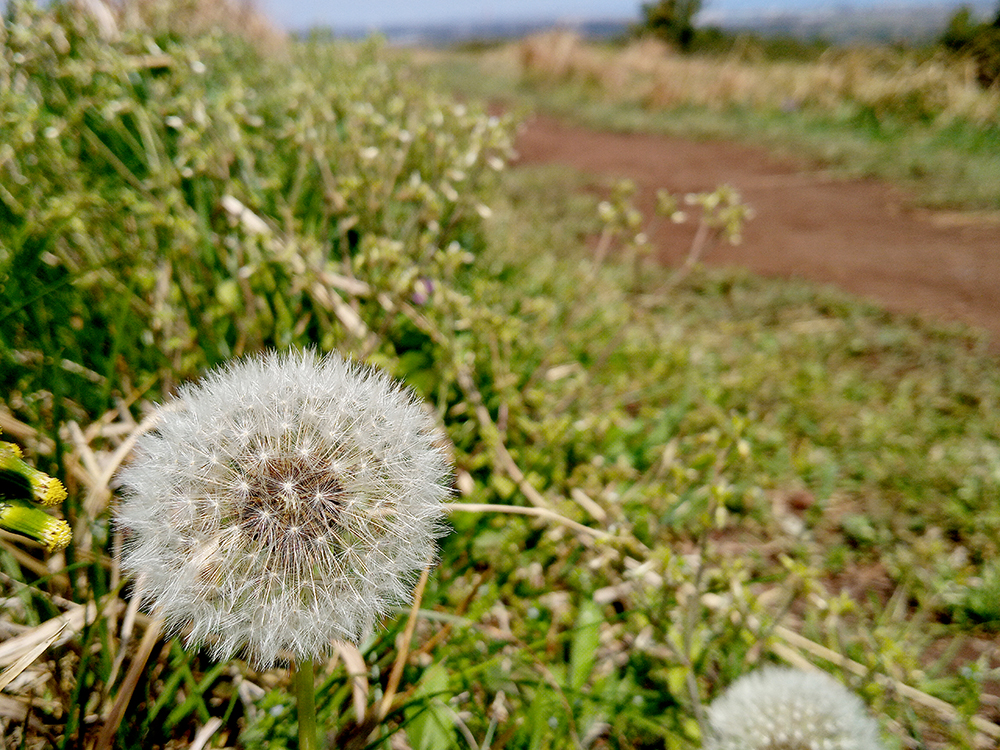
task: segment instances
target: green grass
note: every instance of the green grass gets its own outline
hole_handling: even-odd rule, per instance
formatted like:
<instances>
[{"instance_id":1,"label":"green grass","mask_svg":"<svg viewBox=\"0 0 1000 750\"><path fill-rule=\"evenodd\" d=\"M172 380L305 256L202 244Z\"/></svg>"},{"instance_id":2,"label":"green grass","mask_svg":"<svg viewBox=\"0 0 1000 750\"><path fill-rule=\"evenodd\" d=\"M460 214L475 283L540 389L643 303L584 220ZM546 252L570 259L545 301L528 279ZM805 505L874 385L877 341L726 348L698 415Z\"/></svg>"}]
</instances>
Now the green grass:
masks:
<instances>
[{"instance_id":1,"label":"green grass","mask_svg":"<svg viewBox=\"0 0 1000 750\"><path fill-rule=\"evenodd\" d=\"M772 661L810 662L856 689L880 720L890 747L973 747L984 720L996 720L997 573L1000 526L1000 370L986 340L967 330L893 315L828 288L756 278L738 270L696 270L667 291L669 270L592 262L592 240L606 228L584 176L555 168L500 170L512 125L434 92L377 45L297 47L287 60L265 60L231 38L159 39L159 46L183 64L152 71L132 64L149 40L139 35L112 48L67 24L68 53L50 16L39 11L18 44L32 68L6 51L1 72L28 84L0 90L0 140L22 143L3 168L31 179L3 184L0 253L5 437L22 442L28 459L66 482L74 542L60 559L5 535L0 541L1 626L16 635L78 605L98 604L96 616L51 645L4 693L30 710L3 709L4 736L23 747L91 747L120 697L123 719L109 747L152 748L183 746L216 719L214 746L296 747L294 700L287 670L254 671L238 660L222 665L172 639L151 638L148 664L139 655L149 619L124 615L131 588L119 578L110 519L113 493L100 471L155 400L220 360L269 347L333 348L384 367L428 400L455 450L457 502L521 507L542 501L561 517L456 510L420 606L410 652L396 652L409 615L400 611L365 644L361 724L343 660L316 665L318 718L336 748L389 748L400 734L415 748L698 747L698 710L741 675ZM223 195L235 196L270 228L260 234L223 207ZM402 679L383 719L376 716L399 658ZM947 712L898 689L901 683L947 703ZM435 283L428 300L413 298L423 277Z\"/></svg>"},{"instance_id":2,"label":"green grass","mask_svg":"<svg viewBox=\"0 0 1000 750\"><path fill-rule=\"evenodd\" d=\"M607 269L606 285L586 285L579 268L584 237L594 232L593 209L580 194L586 178L550 168L517 171L504 190L514 212L492 247L505 248L508 262L524 270L512 280L517 298L545 299L556 305L555 325L538 356L543 367L578 361L584 366L572 398L535 396L538 408L560 427L557 441L539 425L539 476L565 477L566 492L578 487L595 497L612 498L635 538L651 549L684 549L712 527L713 572L724 582L733 565L756 596L791 594L797 584L812 590L832 617L791 604L804 632L876 670L912 669L931 643L989 640L997 621L979 610L993 579L977 580L981 565L996 555L1000 425L996 417L1000 385L986 341L969 332L892 315L830 289L757 278L737 270L701 271L661 299L623 291L631 282L625 269ZM955 677L954 664L925 664L927 682L953 697L971 687ZM861 570L880 570L876 591L852 590L857 599L840 599L840 588ZM708 672L732 675L740 648L724 641ZM714 499L731 514L717 527L702 515ZM642 284L655 290L665 282L665 272L651 269ZM551 452L558 443L572 448L573 457L557 463ZM530 247L548 247L555 258L542 263ZM804 496L807 507L789 511L783 502ZM511 269L498 265L493 272L506 279ZM716 622L705 637L723 637ZM658 619L653 626L670 632L670 624Z\"/></svg>"},{"instance_id":3,"label":"green grass","mask_svg":"<svg viewBox=\"0 0 1000 750\"><path fill-rule=\"evenodd\" d=\"M974 123L959 117L947 123L845 103L841 111L741 107L737 106L707 107L683 104L670 107L654 107L619 94L603 91L591 82L575 80L551 81L523 76L503 65L484 66L476 55L454 53L438 56L429 70L443 88L462 96L504 103L510 106L554 114L591 127L624 132L659 133L703 139L733 139L764 146L782 155L828 167L844 177L872 176L890 180L911 190L917 203L931 207L1000 211L1000 124Z\"/></svg>"}]
</instances>

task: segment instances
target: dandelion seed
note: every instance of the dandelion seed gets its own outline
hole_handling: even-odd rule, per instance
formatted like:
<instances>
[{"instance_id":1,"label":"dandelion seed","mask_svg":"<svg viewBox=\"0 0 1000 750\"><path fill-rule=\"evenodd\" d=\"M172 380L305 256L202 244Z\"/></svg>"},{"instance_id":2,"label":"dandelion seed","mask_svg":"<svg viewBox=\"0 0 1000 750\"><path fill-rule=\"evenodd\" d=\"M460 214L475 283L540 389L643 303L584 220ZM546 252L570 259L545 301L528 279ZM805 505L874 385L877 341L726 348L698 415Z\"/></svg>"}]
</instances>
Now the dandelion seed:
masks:
<instances>
[{"instance_id":1,"label":"dandelion seed","mask_svg":"<svg viewBox=\"0 0 1000 750\"><path fill-rule=\"evenodd\" d=\"M227 658L242 650L256 666L270 666L286 654L303 661L327 654L334 638L361 643L390 608L409 599L416 575L434 555L449 473L445 455L436 442L434 423L407 392L378 372L333 356L271 354L242 361L209 374L200 384L183 387L174 407L164 412L156 430L138 440L136 460L119 473L124 496L115 518L125 537L121 566L141 579L141 594L174 633L186 631L187 644L208 643L215 658Z\"/></svg>"},{"instance_id":2,"label":"dandelion seed","mask_svg":"<svg viewBox=\"0 0 1000 750\"><path fill-rule=\"evenodd\" d=\"M881 750L878 725L868 714L862 701L829 675L786 668L768 667L745 676L736 682L708 707L710 734L705 743L706 750Z\"/></svg>"}]
</instances>

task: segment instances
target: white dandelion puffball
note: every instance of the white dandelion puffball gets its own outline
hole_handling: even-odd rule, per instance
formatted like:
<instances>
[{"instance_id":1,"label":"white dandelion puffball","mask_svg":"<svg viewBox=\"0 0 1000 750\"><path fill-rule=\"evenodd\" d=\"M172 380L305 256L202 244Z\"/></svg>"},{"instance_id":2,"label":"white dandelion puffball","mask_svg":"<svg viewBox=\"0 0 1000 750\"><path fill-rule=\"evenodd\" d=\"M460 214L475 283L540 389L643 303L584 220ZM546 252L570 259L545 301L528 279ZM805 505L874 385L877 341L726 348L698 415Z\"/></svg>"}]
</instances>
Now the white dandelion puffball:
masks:
<instances>
[{"instance_id":1,"label":"white dandelion puffball","mask_svg":"<svg viewBox=\"0 0 1000 750\"><path fill-rule=\"evenodd\" d=\"M410 394L381 373L330 354L323 357L309 352L251 357L211 372L199 384L182 387L176 401L162 411L156 428L138 439L135 460L118 474L124 497L115 518L124 536L122 568L136 575L138 592L173 633L185 632L187 644L207 644L215 658L227 658L243 651L256 666L270 666L285 655L304 660L327 654L333 639L362 642L391 607L411 599L414 578L434 557L451 472L433 421Z\"/></svg>"},{"instance_id":2,"label":"white dandelion puffball","mask_svg":"<svg viewBox=\"0 0 1000 750\"><path fill-rule=\"evenodd\" d=\"M739 679L708 707L710 734L705 743L706 750L881 750L878 724L869 715L863 701L828 674L777 667L766 667Z\"/></svg>"}]
</instances>

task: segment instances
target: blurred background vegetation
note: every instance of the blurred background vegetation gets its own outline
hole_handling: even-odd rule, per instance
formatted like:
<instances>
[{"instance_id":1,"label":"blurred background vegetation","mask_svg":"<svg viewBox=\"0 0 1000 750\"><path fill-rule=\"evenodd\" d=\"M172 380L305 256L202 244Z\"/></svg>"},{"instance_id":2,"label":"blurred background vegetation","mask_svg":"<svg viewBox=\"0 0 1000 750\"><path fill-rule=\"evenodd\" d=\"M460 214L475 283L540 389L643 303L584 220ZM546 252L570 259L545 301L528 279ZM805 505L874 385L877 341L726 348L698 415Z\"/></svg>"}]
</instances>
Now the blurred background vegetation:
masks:
<instances>
[{"instance_id":1,"label":"blurred background vegetation","mask_svg":"<svg viewBox=\"0 0 1000 750\"><path fill-rule=\"evenodd\" d=\"M996 207L997 89L981 86L976 58L964 41L950 51L826 50L810 61L772 60L749 51L681 56L662 40L600 47L566 35L476 51L426 54L369 41L287 38L247 8L203 3L127 4L106 17L82 5L10 2L0 34L0 427L39 468L63 480L73 544L53 557L9 534L0 538L0 667L17 672L0 699L0 729L10 747L296 747L288 674L219 663L155 638L116 567L112 478L151 404L220 361L267 347L334 349L385 368L430 401L452 445L457 467L453 527L418 609L412 646L405 646L406 611L355 653L346 649L319 670L318 710L334 747L699 747L699 708L756 665L777 661L826 669L861 694L880 720L888 747L989 747L1000 737L1000 566L1000 383L995 350L979 332L891 314L828 289L699 267L682 278L643 260L643 218L625 186L602 208L581 175L559 168L510 168L517 116L489 113L482 99L507 91L508 112L540 102L600 122L687 109L696 128L719 133L738 105L752 123L815 118L878 147L885 173L894 174L906 139L928 138L927 154L980 179L944 194L933 177L920 177L931 202ZM617 252L599 258L592 246L601 240Z\"/></svg>"},{"instance_id":2,"label":"blurred background vegetation","mask_svg":"<svg viewBox=\"0 0 1000 750\"><path fill-rule=\"evenodd\" d=\"M978 80L983 87L995 87L1000 81L1000 7L992 22L976 23L968 7L963 7L953 15L939 42L943 47L958 56L971 58L975 62Z\"/></svg>"}]
</instances>

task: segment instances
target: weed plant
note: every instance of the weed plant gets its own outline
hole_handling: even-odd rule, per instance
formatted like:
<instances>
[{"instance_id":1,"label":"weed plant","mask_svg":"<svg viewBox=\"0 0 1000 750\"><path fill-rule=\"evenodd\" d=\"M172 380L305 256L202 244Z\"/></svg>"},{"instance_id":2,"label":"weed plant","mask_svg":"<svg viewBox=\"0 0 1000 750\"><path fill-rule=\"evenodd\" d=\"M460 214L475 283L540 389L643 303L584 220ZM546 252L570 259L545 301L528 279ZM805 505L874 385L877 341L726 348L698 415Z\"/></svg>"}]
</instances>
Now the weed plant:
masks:
<instances>
[{"instance_id":1,"label":"weed plant","mask_svg":"<svg viewBox=\"0 0 1000 750\"><path fill-rule=\"evenodd\" d=\"M890 747L980 747L1000 738L1000 663L996 654L1000 475L1000 377L984 340L969 332L896 317L828 290L699 268L679 280L646 265L595 264L589 237L627 247L644 222L610 223L571 172L505 169L513 123L436 93L373 43L293 45L287 59L264 58L238 37L129 34L107 44L69 12L14 4L8 12L0 66L0 306L4 429L68 487L63 510L75 533L66 554L49 557L8 537L0 538L1 667L20 666L0 705L4 741L19 747L295 747L294 704L285 672L213 661L156 637L117 568L110 478L129 453L147 405L220 361L266 348L315 346L379 364L427 398L448 437L457 468L452 528L420 600L356 650L347 648L318 668L317 713L333 747L686 748L701 744L704 707L749 670L773 662L819 666L859 693L876 714Z\"/></svg>"}]
</instances>

